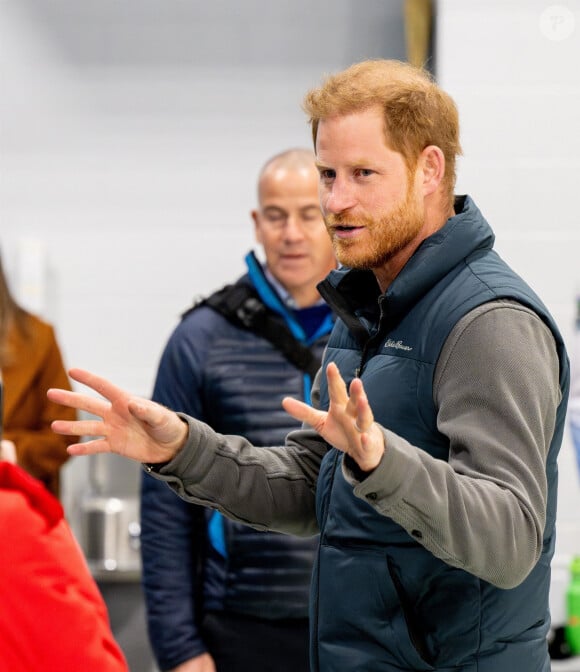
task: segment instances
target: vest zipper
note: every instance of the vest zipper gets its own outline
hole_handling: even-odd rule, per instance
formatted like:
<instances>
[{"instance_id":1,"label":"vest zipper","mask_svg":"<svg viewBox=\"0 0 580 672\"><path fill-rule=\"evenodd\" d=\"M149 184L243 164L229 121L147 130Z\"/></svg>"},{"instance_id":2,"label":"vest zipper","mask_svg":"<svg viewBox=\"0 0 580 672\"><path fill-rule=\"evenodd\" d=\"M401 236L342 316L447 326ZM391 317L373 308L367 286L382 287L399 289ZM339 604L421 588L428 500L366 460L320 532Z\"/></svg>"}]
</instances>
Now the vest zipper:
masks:
<instances>
[{"instance_id":1,"label":"vest zipper","mask_svg":"<svg viewBox=\"0 0 580 672\"><path fill-rule=\"evenodd\" d=\"M320 640L319 633L319 601L320 585L321 549L324 539L327 518L329 511L337 464L340 454L338 450L334 448L335 452L332 464L330 483L327 496L325 499L320 528L320 536L317 554L317 584L313 602L313 617L312 632L313 640L311 643L311 649L313 660L313 667L317 672L321 672L319 665L320 656L319 651L319 644Z\"/></svg>"},{"instance_id":2,"label":"vest zipper","mask_svg":"<svg viewBox=\"0 0 580 672\"><path fill-rule=\"evenodd\" d=\"M368 353L372 346L381 341L383 337L383 333L387 331L385 322L384 299L384 295L381 295L378 299L380 312L377 327L367 340L362 349L358 367L355 370L355 377L360 377L361 374L368 359Z\"/></svg>"}]
</instances>

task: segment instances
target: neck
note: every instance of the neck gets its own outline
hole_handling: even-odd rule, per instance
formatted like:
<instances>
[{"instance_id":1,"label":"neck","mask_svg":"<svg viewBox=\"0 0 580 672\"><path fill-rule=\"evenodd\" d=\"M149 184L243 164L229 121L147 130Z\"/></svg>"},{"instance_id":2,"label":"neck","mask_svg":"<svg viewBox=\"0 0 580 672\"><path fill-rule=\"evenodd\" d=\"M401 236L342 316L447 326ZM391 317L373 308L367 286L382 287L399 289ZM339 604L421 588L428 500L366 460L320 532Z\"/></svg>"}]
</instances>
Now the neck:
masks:
<instances>
[{"instance_id":1,"label":"neck","mask_svg":"<svg viewBox=\"0 0 580 672\"><path fill-rule=\"evenodd\" d=\"M297 308L306 308L314 305L320 301L321 297L317 290L313 286L296 290L288 291Z\"/></svg>"}]
</instances>

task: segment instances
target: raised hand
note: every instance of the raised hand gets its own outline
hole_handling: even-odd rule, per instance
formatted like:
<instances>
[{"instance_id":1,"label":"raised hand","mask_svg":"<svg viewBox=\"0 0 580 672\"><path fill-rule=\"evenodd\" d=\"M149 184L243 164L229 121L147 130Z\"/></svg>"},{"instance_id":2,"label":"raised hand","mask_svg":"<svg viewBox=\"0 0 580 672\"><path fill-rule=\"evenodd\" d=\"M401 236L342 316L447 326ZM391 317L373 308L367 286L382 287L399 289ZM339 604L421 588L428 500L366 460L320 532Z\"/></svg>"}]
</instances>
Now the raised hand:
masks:
<instances>
[{"instance_id":1,"label":"raised hand","mask_svg":"<svg viewBox=\"0 0 580 672\"><path fill-rule=\"evenodd\" d=\"M50 389L46 395L53 402L98 416L99 420L54 421L50 427L57 434L97 437L85 442L72 445L67 448L70 455L83 455L107 452L115 453L141 462L158 463L172 459L185 443L189 428L174 412L152 401L130 395L103 378L81 369L73 369L68 372L71 378L99 393L104 399L60 389Z\"/></svg>"},{"instance_id":2,"label":"raised hand","mask_svg":"<svg viewBox=\"0 0 580 672\"><path fill-rule=\"evenodd\" d=\"M298 400L288 397L283 400L283 408L296 419L313 427L328 443L351 456L362 470L366 472L373 470L379 463L385 450L383 433L376 424L361 380L356 378L352 381L348 390L336 364L330 363L326 368L329 396L329 407L328 412L317 410Z\"/></svg>"}]
</instances>

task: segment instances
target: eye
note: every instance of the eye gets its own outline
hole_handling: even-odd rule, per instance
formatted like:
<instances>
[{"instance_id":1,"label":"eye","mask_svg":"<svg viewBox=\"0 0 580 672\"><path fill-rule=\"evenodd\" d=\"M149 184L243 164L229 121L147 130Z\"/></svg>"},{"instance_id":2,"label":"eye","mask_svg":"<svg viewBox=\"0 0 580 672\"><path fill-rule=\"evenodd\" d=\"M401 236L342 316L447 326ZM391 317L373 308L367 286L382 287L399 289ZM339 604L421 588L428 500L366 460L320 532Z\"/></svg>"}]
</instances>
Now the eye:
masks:
<instances>
[{"instance_id":1,"label":"eye","mask_svg":"<svg viewBox=\"0 0 580 672\"><path fill-rule=\"evenodd\" d=\"M264 218L269 222L277 222L284 221L287 217L286 213L276 209L267 209L263 214Z\"/></svg>"},{"instance_id":2,"label":"eye","mask_svg":"<svg viewBox=\"0 0 580 672\"><path fill-rule=\"evenodd\" d=\"M301 217L303 221L312 221L317 220L321 218L321 212L319 208L314 207L310 207L301 212Z\"/></svg>"},{"instance_id":3,"label":"eye","mask_svg":"<svg viewBox=\"0 0 580 672\"><path fill-rule=\"evenodd\" d=\"M355 172L356 175L360 177L367 177L371 176L374 172L373 170L364 168L358 168Z\"/></svg>"},{"instance_id":4,"label":"eye","mask_svg":"<svg viewBox=\"0 0 580 672\"><path fill-rule=\"evenodd\" d=\"M334 170L330 169L320 169L319 171L320 177L322 181L329 181L335 178L336 174Z\"/></svg>"}]
</instances>

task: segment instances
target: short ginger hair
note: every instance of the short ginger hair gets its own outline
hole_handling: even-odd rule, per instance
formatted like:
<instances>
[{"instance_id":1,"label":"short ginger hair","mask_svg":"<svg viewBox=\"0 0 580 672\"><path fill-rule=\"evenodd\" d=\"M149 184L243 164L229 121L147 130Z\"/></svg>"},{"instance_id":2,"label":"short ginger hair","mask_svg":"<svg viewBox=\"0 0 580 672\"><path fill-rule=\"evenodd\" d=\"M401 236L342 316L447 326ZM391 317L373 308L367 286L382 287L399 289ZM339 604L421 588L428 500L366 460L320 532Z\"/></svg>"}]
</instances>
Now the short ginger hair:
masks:
<instances>
[{"instance_id":1,"label":"short ginger hair","mask_svg":"<svg viewBox=\"0 0 580 672\"><path fill-rule=\"evenodd\" d=\"M452 98L437 85L427 71L400 61L376 59L359 62L340 72L327 76L322 85L307 92L302 105L309 118L315 145L320 120L334 116L342 116L376 107L384 111L385 139L388 147L402 155L409 170L414 168L421 152L430 144L440 148L445 158L445 173L443 184L449 203L453 205L453 195L456 179L456 157L461 154L458 110Z\"/></svg>"}]
</instances>

